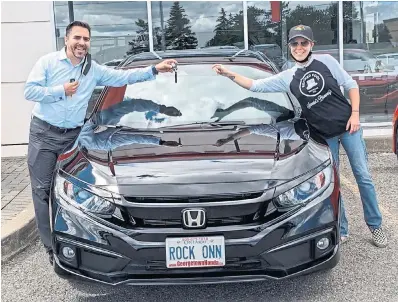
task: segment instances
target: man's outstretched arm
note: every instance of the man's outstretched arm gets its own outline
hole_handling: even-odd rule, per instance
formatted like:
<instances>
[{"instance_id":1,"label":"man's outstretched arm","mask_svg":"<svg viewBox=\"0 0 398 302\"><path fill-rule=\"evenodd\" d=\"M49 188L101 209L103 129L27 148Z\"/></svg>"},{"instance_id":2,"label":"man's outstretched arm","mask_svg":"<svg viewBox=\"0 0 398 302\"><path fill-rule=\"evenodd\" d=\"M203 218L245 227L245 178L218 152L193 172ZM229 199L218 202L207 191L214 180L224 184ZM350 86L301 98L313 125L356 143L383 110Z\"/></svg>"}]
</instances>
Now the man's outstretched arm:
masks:
<instances>
[{"instance_id":1,"label":"man's outstretched arm","mask_svg":"<svg viewBox=\"0 0 398 302\"><path fill-rule=\"evenodd\" d=\"M132 84L151 80L155 79L156 73L172 72L174 64L178 62L172 59L168 59L158 64L154 68L151 66L144 68L128 69L130 70L115 69L100 65L94 62L93 61L93 65L95 70L95 76L97 79L97 85L102 86L121 87L128 84Z\"/></svg>"}]
</instances>

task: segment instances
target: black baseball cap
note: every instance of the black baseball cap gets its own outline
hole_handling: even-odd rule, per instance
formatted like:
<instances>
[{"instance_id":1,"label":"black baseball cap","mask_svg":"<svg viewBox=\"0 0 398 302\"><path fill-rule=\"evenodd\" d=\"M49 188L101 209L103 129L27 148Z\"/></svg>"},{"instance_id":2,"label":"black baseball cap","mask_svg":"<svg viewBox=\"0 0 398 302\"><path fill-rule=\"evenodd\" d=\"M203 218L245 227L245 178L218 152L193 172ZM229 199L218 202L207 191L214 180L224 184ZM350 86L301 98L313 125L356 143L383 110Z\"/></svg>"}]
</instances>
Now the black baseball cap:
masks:
<instances>
[{"instance_id":1,"label":"black baseball cap","mask_svg":"<svg viewBox=\"0 0 398 302\"><path fill-rule=\"evenodd\" d=\"M289 42L290 44L291 40L297 37L302 37L313 42L314 41L313 34L311 27L303 25L298 25L293 27L292 27L289 32Z\"/></svg>"}]
</instances>

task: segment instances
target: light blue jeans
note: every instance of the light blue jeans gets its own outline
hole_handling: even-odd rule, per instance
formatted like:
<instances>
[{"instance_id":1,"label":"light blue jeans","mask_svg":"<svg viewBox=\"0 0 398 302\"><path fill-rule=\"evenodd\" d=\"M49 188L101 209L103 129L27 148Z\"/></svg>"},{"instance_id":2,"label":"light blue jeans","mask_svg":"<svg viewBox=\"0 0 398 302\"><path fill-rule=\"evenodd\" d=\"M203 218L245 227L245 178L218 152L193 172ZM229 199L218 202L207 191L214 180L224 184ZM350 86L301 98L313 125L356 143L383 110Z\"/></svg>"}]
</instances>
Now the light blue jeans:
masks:
<instances>
[{"instance_id":1,"label":"light blue jeans","mask_svg":"<svg viewBox=\"0 0 398 302\"><path fill-rule=\"evenodd\" d=\"M339 148L340 142L346 152L354 175L359 188L361 198L363 207L365 221L369 228L372 229L380 227L382 223L382 216L379 209L375 189L369 170L367 161L368 159L365 143L363 137L363 131L362 128L351 134L348 131L339 136L334 137L326 140L331 150L334 161L337 171L339 171ZM348 236L348 222L346 216L343 200L341 197L341 215L340 236Z\"/></svg>"}]
</instances>

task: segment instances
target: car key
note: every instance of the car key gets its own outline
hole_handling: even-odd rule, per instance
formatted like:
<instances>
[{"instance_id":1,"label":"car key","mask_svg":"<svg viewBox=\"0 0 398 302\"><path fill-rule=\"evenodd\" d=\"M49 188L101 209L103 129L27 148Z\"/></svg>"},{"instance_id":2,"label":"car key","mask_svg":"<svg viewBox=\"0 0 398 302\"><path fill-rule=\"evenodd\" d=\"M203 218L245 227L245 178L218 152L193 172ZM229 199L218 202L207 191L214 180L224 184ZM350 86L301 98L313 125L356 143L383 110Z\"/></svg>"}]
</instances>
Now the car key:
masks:
<instances>
[{"instance_id":1,"label":"car key","mask_svg":"<svg viewBox=\"0 0 398 302\"><path fill-rule=\"evenodd\" d=\"M70 79L70 83L72 83L76 81L74 80L76 79L72 78ZM70 97L72 98L72 94Z\"/></svg>"},{"instance_id":2,"label":"car key","mask_svg":"<svg viewBox=\"0 0 398 302\"><path fill-rule=\"evenodd\" d=\"M174 70L175 76L175 83L177 83L177 65L176 64L172 64L172 69Z\"/></svg>"}]
</instances>

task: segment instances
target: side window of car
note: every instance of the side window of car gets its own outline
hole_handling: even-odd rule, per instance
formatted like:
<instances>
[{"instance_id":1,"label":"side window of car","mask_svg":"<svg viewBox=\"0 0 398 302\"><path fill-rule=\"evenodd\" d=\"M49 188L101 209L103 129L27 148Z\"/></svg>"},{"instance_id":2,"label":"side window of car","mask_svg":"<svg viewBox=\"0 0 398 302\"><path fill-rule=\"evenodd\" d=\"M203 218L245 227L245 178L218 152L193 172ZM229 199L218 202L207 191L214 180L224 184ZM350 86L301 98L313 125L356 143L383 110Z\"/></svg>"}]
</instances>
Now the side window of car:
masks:
<instances>
[{"instance_id":1,"label":"side window of car","mask_svg":"<svg viewBox=\"0 0 398 302\"><path fill-rule=\"evenodd\" d=\"M98 100L101 93L104 87L100 86L97 86L94 90L92 94L88 103L88 106L86 112L86 118L88 118L91 114L95 105Z\"/></svg>"},{"instance_id":2,"label":"side window of car","mask_svg":"<svg viewBox=\"0 0 398 302\"><path fill-rule=\"evenodd\" d=\"M345 57L346 60L356 60L361 59L359 58L353 54L351 53L347 53Z\"/></svg>"}]
</instances>

